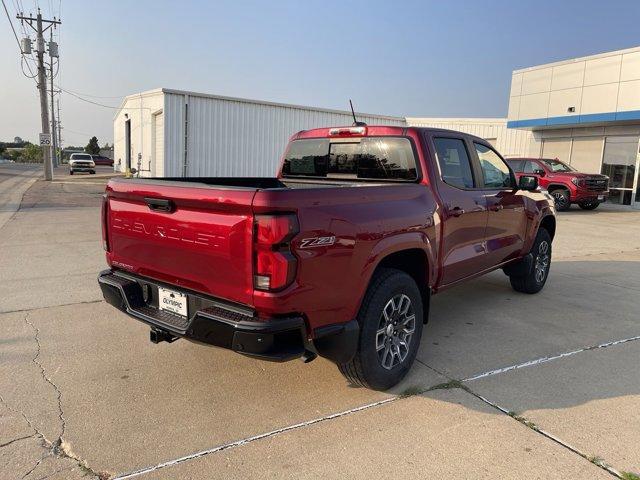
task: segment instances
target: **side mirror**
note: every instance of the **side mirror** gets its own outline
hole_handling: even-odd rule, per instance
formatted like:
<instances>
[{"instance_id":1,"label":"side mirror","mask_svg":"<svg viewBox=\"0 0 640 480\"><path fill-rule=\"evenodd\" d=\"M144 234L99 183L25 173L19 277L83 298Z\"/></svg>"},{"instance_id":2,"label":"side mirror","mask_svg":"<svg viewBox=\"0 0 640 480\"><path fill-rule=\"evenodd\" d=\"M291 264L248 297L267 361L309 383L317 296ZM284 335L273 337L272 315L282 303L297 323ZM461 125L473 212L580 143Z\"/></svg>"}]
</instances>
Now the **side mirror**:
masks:
<instances>
[{"instance_id":1,"label":"side mirror","mask_svg":"<svg viewBox=\"0 0 640 480\"><path fill-rule=\"evenodd\" d=\"M518 189L528 191L532 191L537 190L538 186L538 178L534 176L521 176L518 183Z\"/></svg>"},{"instance_id":2,"label":"side mirror","mask_svg":"<svg viewBox=\"0 0 640 480\"><path fill-rule=\"evenodd\" d=\"M543 176L545 175L545 171L542 169L536 169L535 168L534 173L538 175Z\"/></svg>"}]
</instances>

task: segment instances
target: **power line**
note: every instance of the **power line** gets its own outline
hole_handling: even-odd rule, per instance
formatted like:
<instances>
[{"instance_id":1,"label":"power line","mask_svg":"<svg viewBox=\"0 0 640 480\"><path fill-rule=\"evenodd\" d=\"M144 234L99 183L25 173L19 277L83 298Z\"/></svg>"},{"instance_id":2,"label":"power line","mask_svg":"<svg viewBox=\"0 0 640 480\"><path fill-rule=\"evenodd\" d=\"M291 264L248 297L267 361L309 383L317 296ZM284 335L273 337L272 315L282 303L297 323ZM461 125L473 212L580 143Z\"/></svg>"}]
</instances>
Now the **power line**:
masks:
<instances>
[{"instance_id":1,"label":"power line","mask_svg":"<svg viewBox=\"0 0 640 480\"><path fill-rule=\"evenodd\" d=\"M1 0L3 5L6 16L9 22L15 38L20 52L23 60L24 60L25 56L22 50L22 46L21 45L12 21L5 3L5 0ZM28 61L27 62L27 66L31 75L30 78L35 78L36 75L34 74Z\"/></svg>"},{"instance_id":2,"label":"power line","mask_svg":"<svg viewBox=\"0 0 640 480\"><path fill-rule=\"evenodd\" d=\"M106 105L84 98L69 91L59 86L55 86L58 88L62 91L82 101L98 106L105 108L113 109L115 110L119 109L119 107Z\"/></svg>"},{"instance_id":3,"label":"power line","mask_svg":"<svg viewBox=\"0 0 640 480\"><path fill-rule=\"evenodd\" d=\"M66 92L72 94L79 95L85 97L95 98L106 99L120 99L124 98L124 95L120 96L103 96L93 95L65 89ZM62 89L62 87L58 86L55 87Z\"/></svg>"}]
</instances>

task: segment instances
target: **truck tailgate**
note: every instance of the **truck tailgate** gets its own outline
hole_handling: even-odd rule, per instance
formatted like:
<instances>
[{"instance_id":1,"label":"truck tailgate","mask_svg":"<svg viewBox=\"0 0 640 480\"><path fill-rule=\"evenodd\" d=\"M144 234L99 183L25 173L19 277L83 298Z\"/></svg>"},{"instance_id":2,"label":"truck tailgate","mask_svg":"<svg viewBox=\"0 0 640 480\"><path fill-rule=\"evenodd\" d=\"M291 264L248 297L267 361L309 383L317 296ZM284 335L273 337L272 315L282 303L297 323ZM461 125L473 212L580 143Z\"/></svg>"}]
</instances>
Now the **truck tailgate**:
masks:
<instances>
[{"instance_id":1,"label":"truck tailgate","mask_svg":"<svg viewBox=\"0 0 640 480\"><path fill-rule=\"evenodd\" d=\"M107 208L105 212L108 235L109 250L107 257L113 267L119 268L171 284L244 304L252 304L252 232L253 228L252 201L257 189L214 187L192 183L181 186L161 181L135 182L112 179L107 188Z\"/></svg>"}]
</instances>

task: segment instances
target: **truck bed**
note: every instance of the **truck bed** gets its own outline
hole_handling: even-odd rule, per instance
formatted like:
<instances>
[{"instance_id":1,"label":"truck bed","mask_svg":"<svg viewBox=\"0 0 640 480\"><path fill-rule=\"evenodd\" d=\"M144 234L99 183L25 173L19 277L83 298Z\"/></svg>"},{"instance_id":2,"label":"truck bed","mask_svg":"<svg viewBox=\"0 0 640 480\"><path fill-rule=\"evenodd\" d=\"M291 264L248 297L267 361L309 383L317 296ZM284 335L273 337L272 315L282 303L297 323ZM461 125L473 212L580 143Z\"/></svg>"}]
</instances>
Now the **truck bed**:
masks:
<instances>
[{"instance_id":1,"label":"truck bed","mask_svg":"<svg viewBox=\"0 0 640 480\"><path fill-rule=\"evenodd\" d=\"M112 179L108 184L105 199L104 219L108 240L107 260L112 267L199 292L251 306L254 299L253 260L254 217L259 214L297 213L302 227L319 236L319 226L312 223L313 217L323 218L322 224L325 229L340 210L344 212L364 208L370 213L379 209L367 209L365 205L387 205L396 200L425 194L417 184L401 184L389 182L282 180L275 178L156 178L150 179ZM302 210L311 212L301 215Z\"/></svg>"}]
</instances>

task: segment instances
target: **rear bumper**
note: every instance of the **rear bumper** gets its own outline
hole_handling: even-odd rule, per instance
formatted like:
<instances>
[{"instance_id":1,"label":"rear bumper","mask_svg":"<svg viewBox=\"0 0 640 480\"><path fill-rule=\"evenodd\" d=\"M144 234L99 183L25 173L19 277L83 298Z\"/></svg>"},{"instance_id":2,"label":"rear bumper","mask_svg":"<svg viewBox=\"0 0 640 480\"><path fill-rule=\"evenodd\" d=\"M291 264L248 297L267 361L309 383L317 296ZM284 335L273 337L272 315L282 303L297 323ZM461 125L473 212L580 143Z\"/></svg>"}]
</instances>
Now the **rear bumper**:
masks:
<instances>
[{"instance_id":1,"label":"rear bumper","mask_svg":"<svg viewBox=\"0 0 640 480\"><path fill-rule=\"evenodd\" d=\"M280 362L302 357L308 349L304 319L300 315L274 319L259 319L253 310L244 306L236 305L194 292L185 290L146 278L112 270L105 270L99 274L98 281L104 297L107 302L132 317L150 326L152 330L152 338L185 338L198 342L232 350L242 354L267 360ZM188 319L158 309L157 296L159 286L186 293L188 297Z\"/></svg>"}]
</instances>

